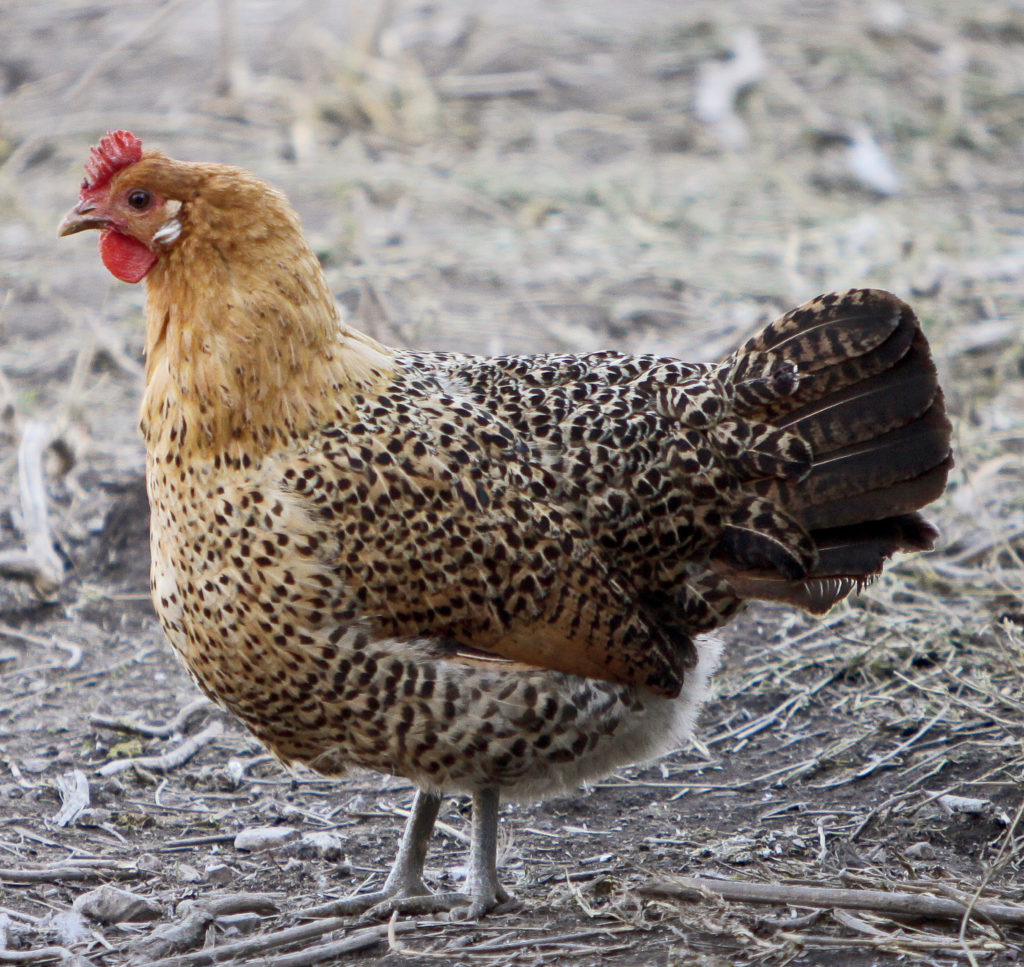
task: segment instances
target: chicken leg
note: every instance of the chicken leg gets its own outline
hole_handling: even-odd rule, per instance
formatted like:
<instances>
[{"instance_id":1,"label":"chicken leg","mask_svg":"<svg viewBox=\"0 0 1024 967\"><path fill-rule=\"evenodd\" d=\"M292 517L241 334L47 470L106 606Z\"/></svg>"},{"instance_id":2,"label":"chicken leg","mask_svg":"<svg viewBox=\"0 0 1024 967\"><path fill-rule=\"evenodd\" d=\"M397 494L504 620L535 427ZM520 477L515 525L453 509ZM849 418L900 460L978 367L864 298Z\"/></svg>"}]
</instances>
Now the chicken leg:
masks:
<instances>
[{"instance_id":1,"label":"chicken leg","mask_svg":"<svg viewBox=\"0 0 1024 967\"><path fill-rule=\"evenodd\" d=\"M499 904L510 900L510 896L502 887L497 879L496 864L498 829L498 811L500 796L498 787L486 787L473 794L470 860L465 895L469 902L467 908L453 909L452 916L456 919L478 919Z\"/></svg>"},{"instance_id":2,"label":"chicken leg","mask_svg":"<svg viewBox=\"0 0 1024 967\"><path fill-rule=\"evenodd\" d=\"M337 916L363 914L365 920L381 920L396 912L403 914L423 914L450 911L453 919L472 920L480 918L500 903L511 898L498 882L496 868L499 790L492 786L475 792L473 799L470 856L465 892L431 893L423 881L422 874L429 841L441 803L440 794L418 790L391 870L381 890L342 899L318 911Z\"/></svg>"}]
</instances>

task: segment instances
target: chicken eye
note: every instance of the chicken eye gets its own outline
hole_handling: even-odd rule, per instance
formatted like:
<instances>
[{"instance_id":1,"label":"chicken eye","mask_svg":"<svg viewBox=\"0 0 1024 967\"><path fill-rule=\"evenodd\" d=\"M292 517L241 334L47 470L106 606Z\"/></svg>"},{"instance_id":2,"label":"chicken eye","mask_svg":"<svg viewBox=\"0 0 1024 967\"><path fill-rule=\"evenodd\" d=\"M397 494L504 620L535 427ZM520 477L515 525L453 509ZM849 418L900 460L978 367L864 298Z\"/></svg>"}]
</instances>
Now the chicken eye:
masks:
<instances>
[{"instance_id":1,"label":"chicken eye","mask_svg":"<svg viewBox=\"0 0 1024 967\"><path fill-rule=\"evenodd\" d=\"M136 210L140 211L149 207L152 199L149 191L142 189L133 189L128 193L127 200L129 206Z\"/></svg>"}]
</instances>

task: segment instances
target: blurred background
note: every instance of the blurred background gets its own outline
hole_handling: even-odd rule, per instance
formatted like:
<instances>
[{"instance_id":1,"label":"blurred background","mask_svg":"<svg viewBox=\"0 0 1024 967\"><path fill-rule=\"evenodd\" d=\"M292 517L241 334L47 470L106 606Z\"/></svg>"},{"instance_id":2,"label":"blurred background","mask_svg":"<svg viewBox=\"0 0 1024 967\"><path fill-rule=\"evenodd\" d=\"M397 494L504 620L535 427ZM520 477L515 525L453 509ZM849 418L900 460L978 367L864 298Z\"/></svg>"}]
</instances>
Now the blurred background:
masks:
<instances>
[{"instance_id":1,"label":"blurred background","mask_svg":"<svg viewBox=\"0 0 1024 967\"><path fill-rule=\"evenodd\" d=\"M1024 155L1024 4L1007 0L509 0L165 0L3 0L0 13L0 565L26 543L27 520L17 460L40 425L47 455L44 501L66 574L45 610L22 582L0 581L0 743L23 777L0 785L52 835L52 776L70 761L103 762L110 744L75 710L143 707L170 716L196 696L184 673L173 664L148 606L146 508L136 416L142 385L143 287L120 284L102 268L93 237L55 238L59 217L75 203L87 150L107 129L126 128L177 158L242 164L283 188L298 209L348 320L391 345L498 353L613 348L705 359L721 356L768 319L824 291L862 285L889 288L914 305L933 344L954 425L957 464L947 496L930 511L945 532L941 551L908 561L822 621L756 608L734 627L701 732L703 763L739 784L657 792L671 767L692 777L686 754L650 770L643 793L606 789L579 806L600 830L643 807L642 819L611 846L628 863L646 863L651 834L676 867L711 854L729 876L742 863L719 841L742 827L794 875L830 877L852 865L893 881L953 873L972 889L1001 871L1017 897L1024 860L1020 777L1024 764ZM186 827L197 789L222 788L224 749L255 757L250 740L233 731L192 780L173 788L183 810L167 818L158 796L150 814ZM763 801L787 796L801 840L780 847L763 821ZM938 789L987 798L983 819L955 820L933 811ZM530 813L563 844L577 844L581 829L557 802ZM365 841L364 862L377 862L394 823ZM835 795L848 809L829 816L801 810ZM39 643L70 650L68 660L38 665ZM690 840L680 844L677 815L683 810Z\"/></svg>"},{"instance_id":2,"label":"blurred background","mask_svg":"<svg viewBox=\"0 0 1024 967\"><path fill-rule=\"evenodd\" d=\"M961 419L958 484L972 477L948 515L965 514L953 534L1020 521L1024 270L1024 5L958 0L687 2L400 0L170 0L166 3L5 0L0 10L0 383L9 410L77 423L101 464L138 466L141 452L133 429L140 359L142 288L119 284L102 269L91 240L56 241L54 225L74 200L87 148L106 130L125 126L175 157L240 163L284 188L299 210L340 301L353 322L389 344L496 352L614 348L668 352L695 359L719 356L766 319L824 290L865 285L890 288L916 305L939 356L954 413Z\"/></svg>"}]
</instances>

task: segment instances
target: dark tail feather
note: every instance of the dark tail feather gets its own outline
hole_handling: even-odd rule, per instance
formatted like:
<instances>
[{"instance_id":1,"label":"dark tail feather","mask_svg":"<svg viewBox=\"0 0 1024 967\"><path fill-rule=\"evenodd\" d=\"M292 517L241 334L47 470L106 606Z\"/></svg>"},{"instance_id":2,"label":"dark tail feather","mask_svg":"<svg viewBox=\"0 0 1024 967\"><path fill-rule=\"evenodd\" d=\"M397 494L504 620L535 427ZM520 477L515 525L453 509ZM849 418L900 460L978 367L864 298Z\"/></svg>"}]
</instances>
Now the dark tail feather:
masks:
<instances>
[{"instance_id":1,"label":"dark tail feather","mask_svg":"<svg viewBox=\"0 0 1024 967\"><path fill-rule=\"evenodd\" d=\"M949 426L938 399L919 419L870 439L815 455L811 470L802 480L794 482L776 481L759 482L758 491L778 503L807 529L854 524L869 520L911 512L924 506L942 493L951 461L949 449Z\"/></svg>"},{"instance_id":2,"label":"dark tail feather","mask_svg":"<svg viewBox=\"0 0 1024 967\"><path fill-rule=\"evenodd\" d=\"M737 410L743 418L773 426L810 446L810 470L800 475L751 475L748 502L763 509L746 521L738 520L716 549L711 566L738 597L787 602L818 614L879 573L892 553L931 549L938 532L916 512L942 494L951 465L950 428L929 347L911 308L894 296L876 289L826 295L785 315L743 345L724 365L737 390ZM788 525L767 537L791 543L770 557L758 551L768 541L744 536L769 518L762 512L766 501ZM809 562L794 574L793 561ZM806 543L791 540L794 531L803 535Z\"/></svg>"},{"instance_id":3,"label":"dark tail feather","mask_svg":"<svg viewBox=\"0 0 1024 967\"><path fill-rule=\"evenodd\" d=\"M781 416L774 414L776 424L797 433L810 443L818 457L844 446L874 439L889 430L904 426L923 414L934 404L938 390L937 379L923 335L919 331L912 343L890 368L830 391ZM826 383L825 379L815 381L812 373L807 382Z\"/></svg>"}]
</instances>

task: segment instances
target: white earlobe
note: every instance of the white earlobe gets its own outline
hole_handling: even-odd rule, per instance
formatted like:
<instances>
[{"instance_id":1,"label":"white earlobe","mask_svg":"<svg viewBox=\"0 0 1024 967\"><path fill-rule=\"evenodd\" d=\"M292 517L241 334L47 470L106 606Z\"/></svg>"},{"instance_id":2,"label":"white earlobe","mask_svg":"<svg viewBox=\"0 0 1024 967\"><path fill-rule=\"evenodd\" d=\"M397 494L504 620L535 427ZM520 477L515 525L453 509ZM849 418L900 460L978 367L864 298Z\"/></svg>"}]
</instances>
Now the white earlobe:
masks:
<instances>
[{"instance_id":1,"label":"white earlobe","mask_svg":"<svg viewBox=\"0 0 1024 967\"><path fill-rule=\"evenodd\" d=\"M181 233L182 225L181 221L176 217L172 217L165 222L153 235L153 241L163 244L169 244L175 241Z\"/></svg>"}]
</instances>

